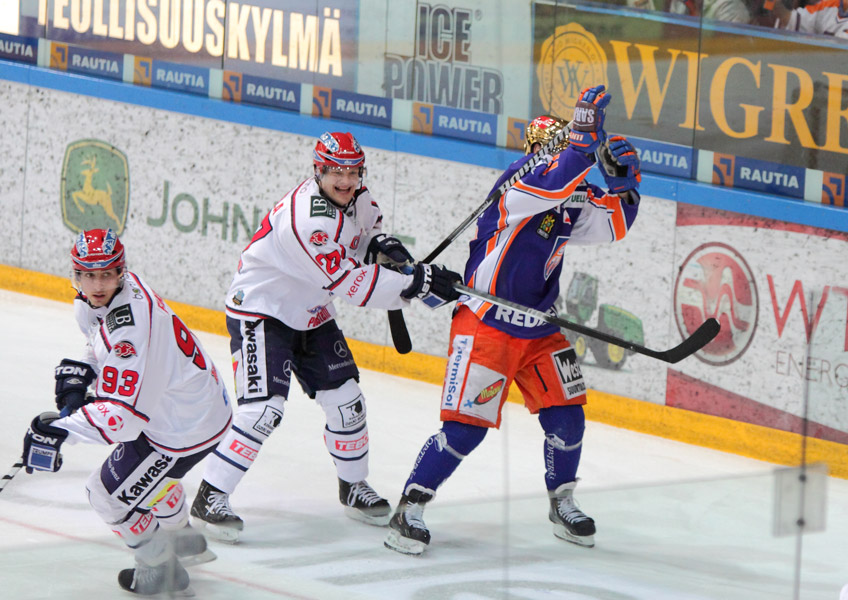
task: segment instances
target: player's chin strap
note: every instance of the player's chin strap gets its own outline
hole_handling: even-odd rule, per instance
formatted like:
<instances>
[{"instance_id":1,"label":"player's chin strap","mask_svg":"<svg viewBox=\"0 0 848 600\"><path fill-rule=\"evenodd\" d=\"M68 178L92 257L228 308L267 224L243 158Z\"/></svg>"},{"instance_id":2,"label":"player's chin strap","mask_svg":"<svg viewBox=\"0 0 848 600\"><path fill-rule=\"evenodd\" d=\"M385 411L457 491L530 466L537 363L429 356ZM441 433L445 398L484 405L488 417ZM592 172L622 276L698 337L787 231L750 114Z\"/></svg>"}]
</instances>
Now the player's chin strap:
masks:
<instances>
[{"instance_id":1,"label":"player's chin strap","mask_svg":"<svg viewBox=\"0 0 848 600\"><path fill-rule=\"evenodd\" d=\"M546 322L650 357L670 363L676 363L698 351L715 338L720 329L720 324L715 318L708 318L695 332L676 347L663 351L656 351L605 333L505 299L459 284L454 284L454 288L459 292L478 299L524 313Z\"/></svg>"},{"instance_id":2,"label":"player's chin strap","mask_svg":"<svg viewBox=\"0 0 848 600\"><path fill-rule=\"evenodd\" d=\"M476 209L432 251L421 262L430 263L493 203L497 200L519 180L541 163L562 144L567 141L571 126L571 121L569 124L554 136L522 165L510 178L505 181L487 197L481 205ZM412 344L402 311L398 309L388 311L388 316L391 334L396 350L402 354L408 353L412 348Z\"/></svg>"}]
</instances>

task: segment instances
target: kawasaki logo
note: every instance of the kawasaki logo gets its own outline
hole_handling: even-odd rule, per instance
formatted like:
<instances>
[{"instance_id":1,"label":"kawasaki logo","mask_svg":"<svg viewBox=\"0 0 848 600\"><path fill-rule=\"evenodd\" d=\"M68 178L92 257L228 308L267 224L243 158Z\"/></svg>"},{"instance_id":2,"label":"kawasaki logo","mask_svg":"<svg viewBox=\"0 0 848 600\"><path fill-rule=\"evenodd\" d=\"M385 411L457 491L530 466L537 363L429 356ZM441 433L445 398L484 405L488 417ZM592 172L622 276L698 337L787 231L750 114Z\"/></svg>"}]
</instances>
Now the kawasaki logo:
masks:
<instances>
[{"instance_id":1,"label":"kawasaki logo","mask_svg":"<svg viewBox=\"0 0 848 600\"><path fill-rule=\"evenodd\" d=\"M169 456L163 456L158 459L150 466L146 470L139 478L126 489L123 490L115 497L127 506L133 506L138 498L143 495L157 483L157 479L166 472L174 458Z\"/></svg>"}]
</instances>

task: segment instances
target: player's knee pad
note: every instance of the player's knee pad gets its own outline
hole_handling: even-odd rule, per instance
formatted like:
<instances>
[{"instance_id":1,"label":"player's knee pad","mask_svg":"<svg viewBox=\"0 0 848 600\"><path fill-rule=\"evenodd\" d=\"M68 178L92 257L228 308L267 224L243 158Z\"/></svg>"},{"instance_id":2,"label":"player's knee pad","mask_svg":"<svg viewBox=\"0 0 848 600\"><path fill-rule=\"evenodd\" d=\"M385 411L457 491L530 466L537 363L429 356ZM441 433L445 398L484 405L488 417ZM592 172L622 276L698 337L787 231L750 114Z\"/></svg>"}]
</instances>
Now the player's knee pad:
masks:
<instances>
[{"instance_id":1,"label":"player's knee pad","mask_svg":"<svg viewBox=\"0 0 848 600\"><path fill-rule=\"evenodd\" d=\"M339 477L348 481L358 481L367 477L367 457L369 446L368 430L366 420L366 410L364 398L358 385L354 379L350 379L334 390L317 390L315 399L325 412L326 422L324 437L327 448L336 465Z\"/></svg>"},{"instance_id":2,"label":"player's knee pad","mask_svg":"<svg viewBox=\"0 0 848 600\"><path fill-rule=\"evenodd\" d=\"M113 532L117 534L129 547L134 549L139 548L148 543L154 536L159 526L156 517L149 511L142 512L137 510L131 512L125 519L120 522L110 524Z\"/></svg>"},{"instance_id":3,"label":"player's knee pad","mask_svg":"<svg viewBox=\"0 0 848 600\"><path fill-rule=\"evenodd\" d=\"M315 399L325 412L327 428L334 432L343 432L357 430L366 423L366 406L364 397L355 379L349 379L337 388L328 390L317 390Z\"/></svg>"},{"instance_id":4,"label":"player's knee pad","mask_svg":"<svg viewBox=\"0 0 848 600\"><path fill-rule=\"evenodd\" d=\"M482 441L487 433L487 428L454 421L444 421L442 428L443 437L442 440L446 451L458 454L460 459L471 453Z\"/></svg>"},{"instance_id":5,"label":"player's knee pad","mask_svg":"<svg viewBox=\"0 0 848 600\"><path fill-rule=\"evenodd\" d=\"M247 438L252 439L261 444L269 437L281 422L284 415L285 397L277 395L262 400L240 403L233 420L233 429L241 431Z\"/></svg>"},{"instance_id":6,"label":"player's knee pad","mask_svg":"<svg viewBox=\"0 0 848 600\"><path fill-rule=\"evenodd\" d=\"M189 513L189 508L185 500L185 491L181 482L174 481L171 485L167 486L159 496L158 498L154 498L155 503L151 510L162 528L170 530L177 530L183 527L188 523Z\"/></svg>"},{"instance_id":7,"label":"player's knee pad","mask_svg":"<svg viewBox=\"0 0 848 600\"><path fill-rule=\"evenodd\" d=\"M585 418L582 404L544 408L539 411L539 421L546 435L547 442L558 450L567 451L581 446L585 429Z\"/></svg>"},{"instance_id":8,"label":"player's knee pad","mask_svg":"<svg viewBox=\"0 0 848 600\"><path fill-rule=\"evenodd\" d=\"M487 428L447 420L440 431L427 440L421 450L411 473L404 487L405 493L417 489L434 495L439 486L454 472L464 458L480 444L487 432Z\"/></svg>"}]
</instances>

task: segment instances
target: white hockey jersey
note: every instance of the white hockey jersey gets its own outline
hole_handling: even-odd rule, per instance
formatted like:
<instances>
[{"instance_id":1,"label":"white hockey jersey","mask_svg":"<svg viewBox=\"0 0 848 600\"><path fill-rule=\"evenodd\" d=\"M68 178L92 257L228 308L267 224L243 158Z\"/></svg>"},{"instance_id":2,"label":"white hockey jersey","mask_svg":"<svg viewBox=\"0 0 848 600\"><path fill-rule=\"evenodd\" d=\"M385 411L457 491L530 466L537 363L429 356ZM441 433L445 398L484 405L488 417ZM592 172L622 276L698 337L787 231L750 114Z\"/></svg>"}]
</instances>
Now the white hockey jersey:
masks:
<instances>
[{"instance_id":1,"label":"white hockey jersey","mask_svg":"<svg viewBox=\"0 0 848 600\"><path fill-rule=\"evenodd\" d=\"M232 408L220 375L197 339L157 294L134 273L125 272L122 289L106 307L93 308L79 297L74 301L75 313L79 326L87 338L86 354L81 360L91 365L97 373L95 401L84 406L73 414L51 424L69 430L68 443L89 442L108 444L132 441L142 434L159 453L175 456L190 455L216 444L231 425Z\"/></svg>"},{"instance_id":2,"label":"white hockey jersey","mask_svg":"<svg viewBox=\"0 0 848 600\"><path fill-rule=\"evenodd\" d=\"M848 38L848 0L821 0L817 3L794 9L791 13L786 29L800 32L834 36L838 38Z\"/></svg>"},{"instance_id":3,"label":"white hockey jersey","mask_svg":"<svg viewBox=\"0 0 848 600\"><path fill-rule=\"evenodd\" d=\"M373 236L381 232L382 216L379 207L365 187L358 191L355 204L343 211L332 204L322 195L314 178L309 178L291 191L266 215L259 229L242 253L236 274L227 294L226 311L229 316L241 320L253 320L271 317L296 330L314 329L333 318L336 312L332 302L337 296L354 305L386 309L402 309L410 304L399 295L411 282L412 277L380 266L363 264L368 245Z\"/></svg>"}]
</instances>

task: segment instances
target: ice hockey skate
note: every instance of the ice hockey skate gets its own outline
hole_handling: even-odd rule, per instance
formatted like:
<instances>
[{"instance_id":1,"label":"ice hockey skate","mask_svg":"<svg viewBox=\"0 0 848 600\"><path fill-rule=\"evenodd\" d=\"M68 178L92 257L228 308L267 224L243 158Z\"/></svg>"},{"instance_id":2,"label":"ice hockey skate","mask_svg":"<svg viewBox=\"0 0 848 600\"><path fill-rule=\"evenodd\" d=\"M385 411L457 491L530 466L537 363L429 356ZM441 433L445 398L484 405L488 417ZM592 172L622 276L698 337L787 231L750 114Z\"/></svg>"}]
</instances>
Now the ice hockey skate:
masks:
<instances>
[{"instance_id":1,"label":"ice hockey skate","mask_svg":"<svg viewBox=\"0 0 848 600\"><path fill-rule=\"evenodd\" d=\"M553 532L556 537L585 547L594 547L594 535L596 531L594 520L583 513L578 507L573 497L573 491L577 482L570 482L561 485L553 491L549 491L550 503L549 519L553 524Z\"/></svg>"},{"instance_id":2,"label":"ice hockey skate","mask_svg":"<svg viewBox=\"0 0 848 600\"><path fill-rule=\"evenodd\" d=\"M397 508L389 523L390 530L384 542L386 547L404 554L415 555L421 555L430 541L430 534L423 520L423 512L426 502L432 499L432 495L423 493L418 490L411 490L409 495L402 496Z\"/></svg>"},{"instance_id":3,"label":"ice hockey skate","mask_svg":"<svg viewBox=\"0 0 848 600\"><path fill-rule=\"evenodd\" d=\"M387 525L391 516L391 508L387 500L379 496L365 480L353 483L339 479L339 495L341 503L345 506L344 511L347 516L365 523L377 526L383 526Z\"/></svg>"},{"instance_id":4,"label":"ice hockey skate","mask_svg":"<svg viewBox=\"0 0 848 600\"><path fill-rule=\"evenodd\" d=\"M189 567L210 562L216 559L217 555L209 549L204 535L187 524L184 528L174 532L173 542L174 552L184 567Z\"/></svg>"},{"instance_id":5,"label":"ice hockey skate","mask_svg":"<svg viewBox=\"0 0 848 600\"><path fill-rule=\"evenodd\" d=\"M170 597L186 597L193 596L194 592L189 587L189 576L187 572L175 557L173 557L161 565L153 567L136 560L135 568L121 570L118 576L118 582L123 590L143 596L152 596L166 592Z\"/></svg>"},{"instance_id":6,"label":"ice hockey skate","mask_svg":"<svg viewBox=\"0 0 848 600\"><path fill-rule=\"evenodd\" d=\"M214 539L230 543L238 542L239 535L243 528L243 521L232 509L229 503L229 495L203 480L191 508L190 514L194 519L194 525L203 530Z\"/></svg>"}]
</instances>

